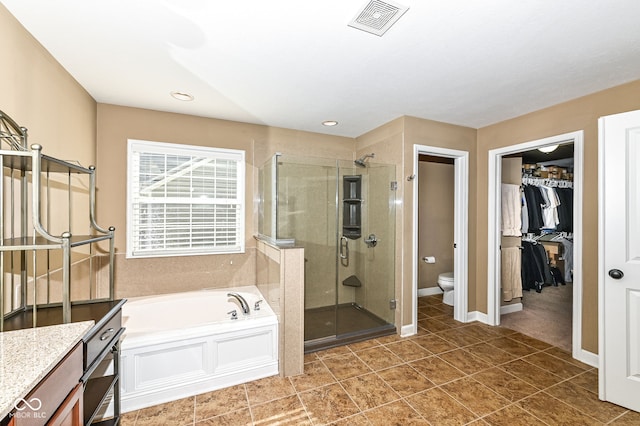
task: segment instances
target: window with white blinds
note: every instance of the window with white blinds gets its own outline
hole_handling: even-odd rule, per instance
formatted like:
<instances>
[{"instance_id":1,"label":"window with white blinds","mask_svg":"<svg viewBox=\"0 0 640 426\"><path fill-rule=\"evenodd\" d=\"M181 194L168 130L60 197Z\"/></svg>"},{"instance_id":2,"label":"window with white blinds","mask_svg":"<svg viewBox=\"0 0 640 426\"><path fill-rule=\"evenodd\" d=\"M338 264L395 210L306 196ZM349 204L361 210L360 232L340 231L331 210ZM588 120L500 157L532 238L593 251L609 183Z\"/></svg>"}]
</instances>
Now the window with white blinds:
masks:
<instances>
[{"instance_id":1,"label":"window with white blinds","mask_svg":"<svg viewBox=\"0 0 640 426\"><path fill-rule=\"evenodd\" d=\"M244 151L134 140L128 140L128 201L127 224L127 257L145 257L244 252L244 205L245 171Z\"/></svg>"}]
</instances>

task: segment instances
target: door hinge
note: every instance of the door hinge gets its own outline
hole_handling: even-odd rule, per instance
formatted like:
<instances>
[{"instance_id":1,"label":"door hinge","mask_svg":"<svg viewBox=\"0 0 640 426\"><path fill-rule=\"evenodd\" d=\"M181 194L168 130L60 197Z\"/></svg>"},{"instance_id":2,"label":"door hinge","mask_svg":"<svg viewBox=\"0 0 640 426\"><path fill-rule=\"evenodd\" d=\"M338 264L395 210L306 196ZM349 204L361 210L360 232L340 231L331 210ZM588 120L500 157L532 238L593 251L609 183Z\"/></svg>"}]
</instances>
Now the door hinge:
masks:
<instances>
[{"instance_id":1,"label":"door hinge","mask_svg":"<svg viewBox=\"0 0 640 426\"><path fill-rule=\"evenodd\" d=\"M398 188L398 182L396 181L391 181L390 184L390 190L392 191L396 191Z\"/></svg>"},{"instance_id":2,"label":"door hinge","mask_svg":"<svg viewBox=\"0 0 640 426\"><path fill-rule=\"evenodd\" d=\"M395 310L397 306L397 300L395 299L393 299L389 301L390 310Z\"/></svg>"}]
</instances>

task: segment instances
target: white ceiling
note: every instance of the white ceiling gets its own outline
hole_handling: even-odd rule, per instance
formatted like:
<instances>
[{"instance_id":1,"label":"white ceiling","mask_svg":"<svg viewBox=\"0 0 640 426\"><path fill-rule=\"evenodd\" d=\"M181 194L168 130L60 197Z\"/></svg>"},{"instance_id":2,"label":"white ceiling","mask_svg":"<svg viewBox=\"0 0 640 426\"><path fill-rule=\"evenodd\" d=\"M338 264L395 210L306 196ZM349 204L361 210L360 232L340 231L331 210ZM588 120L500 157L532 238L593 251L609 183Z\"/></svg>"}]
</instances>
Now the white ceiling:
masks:
<instances>
[{"instance_id":1,"label":"white ceiling","mask_svg":"<svg viewBox=\"0 0 640 426\"><path fill-rule=\"evenodd\" d=\"M640 0L397 0L410 9L382 38L347 26L368 0L231 0L0 0L98 102L240 121L352 137L358 136L404 114L477 128L640 78ZM191 102L177 101L168 95L173 90L191 93L196 99ZM337 127L322 127L322 120L339 120Z\"/></svg>"}]
</instances>

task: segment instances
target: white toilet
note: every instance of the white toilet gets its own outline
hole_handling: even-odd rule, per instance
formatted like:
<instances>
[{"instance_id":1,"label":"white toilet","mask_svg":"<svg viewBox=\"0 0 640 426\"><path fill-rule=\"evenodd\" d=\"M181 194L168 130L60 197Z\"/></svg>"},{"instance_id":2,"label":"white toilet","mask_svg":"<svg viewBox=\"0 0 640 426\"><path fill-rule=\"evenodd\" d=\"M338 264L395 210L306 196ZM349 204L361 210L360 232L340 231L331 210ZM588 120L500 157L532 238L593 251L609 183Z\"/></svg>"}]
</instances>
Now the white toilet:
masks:
<instances>
[{"instance_id":1,"label":"white toilet","mask_svg":"<svg viewBox=\"0 0 640 426\"><path fill-rule=\"evenodd\" d=\"M438 275L438 285L443 292L443 303L452 306L454 305L454 276L453 272L447 272Z\"/></svg>"}]
</instances>

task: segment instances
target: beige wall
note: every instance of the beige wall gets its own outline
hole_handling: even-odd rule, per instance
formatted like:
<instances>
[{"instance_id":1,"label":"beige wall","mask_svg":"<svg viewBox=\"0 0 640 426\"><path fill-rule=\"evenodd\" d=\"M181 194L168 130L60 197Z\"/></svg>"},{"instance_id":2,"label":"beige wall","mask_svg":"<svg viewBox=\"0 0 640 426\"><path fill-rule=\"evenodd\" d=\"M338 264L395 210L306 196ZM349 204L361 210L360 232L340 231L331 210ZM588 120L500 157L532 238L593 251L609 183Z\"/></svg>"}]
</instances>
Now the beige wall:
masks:
<instances>
[{"instance_id":1,"label":"beige wall","mask_svg":"<svg viewBox=\"0 0 640 426\"><path fill-rule=\"evenodd\" d=\"M257 168L276 152L285 154L348 159L352 159L355 143L353 139L214 119L102 104L98 104L97 148L98 164L98 197L97 215L101 224L116 226L116 297L125 297L166 293L204 288L255 284L255 241L253 237L257 224ZM133 259L126 259L126 207L127 139L133 139L246 150L246 225L245 230L246 250L244 254Z\"/></svg>"},{"instance_id":2,"label":"beige wall","mask_svg":"<svg viewBox=\"0 0 640 426\"><path fill-rule=\"evenodd\" d=\"M79 163L85 167L96 163L96 102L54 58L22 27L4 6L0 4L0 52L2 52L3 64L0 68L0 110L13 119L19 125L28 129L28 147L35 143L42 145L43 154ZM67 189L68 177L52 174L50 180L50 191L42 191L43 205L42 221L49 232L55 236L67 231L77 234L87 234L89 229L88 176L73 175L71 179L72 193L70 203ZM38 301L47 297L47 287L51 290L50 301L56 301L61 299L61 256L54 250L48 260L44 251L37 251ZM88 251L86 247L73 251L72 284L72 299L86 298L89 284L87 262ZM33 301L33 277L29 275L28 300ZM11 191L5 191L5 206L11 205ZM20 203L16 201L14 213L19 218ZM16 268L19 263L19 254L13 251ZM51 275L42 277L47 266L52 270ZM5 170L4 179L8 189L10 180ZM9 236L10 228L8 219L5 225L5 231ZM0 149L10 149L4 142ZM12 254L5 252L6 260ZM28 254L29 265L33 257ZM50 206L49 213L44 211ZM15 230L20 231L17 224Z\"/></svg>"},{"instance_id":3,"label":"beige wall","mask_svg":"<svg viewBox=\"0 0 640 426\"><path fill-rule=\"evenodd\" d=\"M0 68L0 109L11 117L20 125L29 128L29 142L42 144L44 153L58 158L78 161L85 166L93 164L95 159L96 102L75 80L15 19L0 3L0 49L3 59L3 64Z\"/></svg>"},{"instance_id":4,"label":"beige wall","mask_svg":"<svg viewBox=\"0 0 640 426\"><path fill-rule=\"evenodd\" d=\"M420 161L418 177L419 181L418 208L418 289L437 287L438 274L454 271L454 165L440 162L426 161ZM421 260L426 256L432 256L436 258L436 263L428 264Z\"/></svg>"},{"instance_id":5,"label":"beige wall","mask_svg":"<svg viewBox=\"0 0 640 426\"><path fill-rule=\"evenodd\" d=\"M396 297L399 301L399 308L396 314L396 326L404 326L412 323L412 300L414 277L412 261L413 251L413 235L417 230L413 230L413 182L406 179L413 174L413 154L414 144L455 149L469 152L469 163L470 177L476 173L476 129L406 116L392 121L357 138L357 156L371 151L376 153L376 162L396 164L396 176L398 183L396 210ZM470 228L469 243L469 310L475 310L476 289L473 285L475 277L475 236ZM473 219L475 212L476 188L472 185L469 189L469 217Z\"/></svg>"},{"instance_id":6,"label":"beige wall","mask_svg":"<svg viewBox=\"0 0 640 426\"><path fill-rule=\"evenodd\" d=\"M469 217L475 217L476 233L476 310L487 313L487 248L488 150L575 131L584 130L584 163L583 230L583 300L583 349L594 353L598 352L597 283L597 228L598 193L597 189L598 135L598 117L631 110L640 109L640 80L613 88L490 126L478 129L478 152L477 173L470 175L476 177L475 182L478 198L476 214Z\"/></svg>"}]
</instances>

